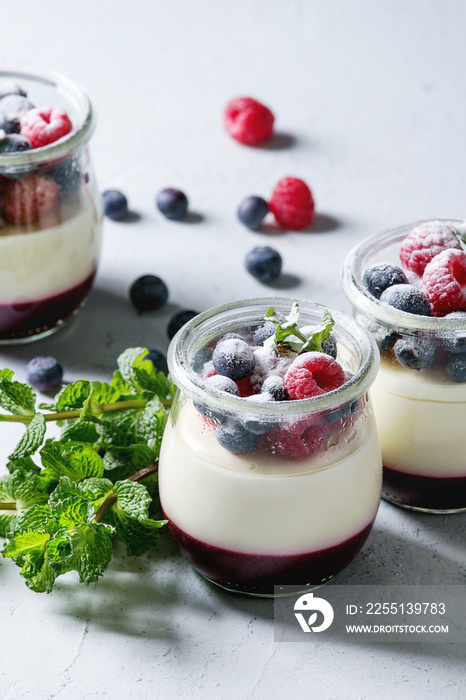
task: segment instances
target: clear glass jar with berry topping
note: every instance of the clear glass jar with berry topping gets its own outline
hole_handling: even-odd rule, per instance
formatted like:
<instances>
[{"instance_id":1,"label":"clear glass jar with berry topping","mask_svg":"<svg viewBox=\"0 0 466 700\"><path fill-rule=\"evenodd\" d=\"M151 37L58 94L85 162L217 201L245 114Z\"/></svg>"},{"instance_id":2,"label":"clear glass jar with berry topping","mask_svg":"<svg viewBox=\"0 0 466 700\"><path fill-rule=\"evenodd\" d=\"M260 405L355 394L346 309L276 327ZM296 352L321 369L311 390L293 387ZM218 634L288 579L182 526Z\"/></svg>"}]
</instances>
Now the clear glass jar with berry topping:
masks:
<instances>
[{"instance_id":1,"label":"clear glass jar with berry topping","mask_svg":"<svg viewBox=\"0 0 466 700\"><path fill-rule=\"evenodd\" d=\"M88 96L77 84L58 74L26 67L0 67L0 344L18 343L36 340L53 332L77 312L86 300L95 276L101 248L102 206L90 158L88 143L95 127L93 110Z\"/></svg>"},{"instance_id":2,"label":"clear glass jar with berry topping","mask_svg":"<svg viewBox=\"0 0 466 700\"><path fill-rule=\"evenodd\" d=\"M382 448L384 471L382 497L404 508L435 513L451 513L466 510L466 256L462 241L463 223L452 219L432 222L417 222L388 230L365 239L350 252L344 263L341 276L343 289L353 308L356 319L372 333L381 353L380 369L371 391ZM413 286L419 296L412 307L397 303L400 286ZM398 278L400 270L407 277L403 283Z\"/></svg>"},{"instance_id":3,"label":"clear glass jar with berry topping","mask_svg":"<svg viewBox=\"0 0 466 700\"><path fill-rule=\"evenodd\" d=\"M168 354L169 369L177 391L163 439L159 467L160 498L173 537L183 555L202 576L227 590L259 596L281 595L282 586L292 586L294 592L312 590L328 581L352 561L370 533L379 505L381 488L381 451L368 391L378 369L378 351L369 335L349 318L332 311L335 323L330 336L323 343L326 352L316 349L297 354L304 347L302 339L313 338L312 348L322 346L320 332L332 328L322 306L304 301L295 303L285 298L245 299L211 309L190 320L172 340ZM263 321L270 307L275 308L274 320L299 313L300 340L286 329L286 322ZM304 386L310 398L289 398L300 394Z\"/></svg>"}]
</instances>

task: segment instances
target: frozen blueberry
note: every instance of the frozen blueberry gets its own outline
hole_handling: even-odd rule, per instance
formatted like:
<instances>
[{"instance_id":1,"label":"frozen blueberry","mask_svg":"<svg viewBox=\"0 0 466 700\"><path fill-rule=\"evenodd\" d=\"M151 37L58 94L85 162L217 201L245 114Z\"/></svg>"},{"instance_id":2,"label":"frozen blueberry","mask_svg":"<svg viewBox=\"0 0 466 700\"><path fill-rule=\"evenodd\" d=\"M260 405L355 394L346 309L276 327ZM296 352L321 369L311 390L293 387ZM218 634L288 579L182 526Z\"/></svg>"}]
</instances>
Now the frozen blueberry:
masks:
<instances>
[{"instance_id":1,"label":"frozen blueberry","mask_svg":"<svg viewBox=\"0 0 466 700\"><path fill-rule=\"evenodd\" d=\"M168 289L165 283L159 277L149 274L140 277L133 282L129 292L131 301L138 311L142 312L156 310L165 304L168 298Z\"/></svg>"},{"instance_id":2,"label":"frozen blueberry","mask_svg":"<svg viewBox=\"0 0 466 700\"><path fill-rule=\"evenodd\" d=\"M382 262L374 265L365 271L363 278L363 283L373 297L379 299L381 295L388 287L399 284L408 284L408 280L405 274L401 268L387 262Z\"/></svg>"},{"instance_id":3,"label":"frozen blueberry","mask_svg":"<svg viewBox=\"0 0 466 700\"><path fill-rule=\"evenodd\" d=\"M16 119L20 119L28 111L34 108L34 104L28 100L26 96L15 94L10 94L0 99L0 114L9 120Z\"/></svg>"},{"instance_id":4,"label":"frozen blueberry","mask_svg":"<svg viewBox=\"0 0 466 700\"><path fill-rule=\"evenodd\" d=\"M440 342L443 348L449 352L454 354L461 353L466 353L466 330L461 332L461 336L457 331L448 336L441 338ZM466 323L466 312L458 311L447 314L444 318L452 318L465 319L465 325Z\"/></svg>"},{"instance_id":5,"label":"frozen blueberry","mask_svg":"<svg viewBox=\"0 0 466 700\"><path fill-rule=\"evenodd\" d=\"M83 176L80 165L79 160L75 158L68 158L60 162L55 165L48 170L47 175L53 179L57 183L61 190L75 193L79 191L83 180Z\"/></svg>"},{"instance_id":6,"label":"frozen blueberry","mask_svg":"<svg viewBox=\"0 0 466 700\"><path fill-rule=\"evenodd\" d=\"M216 427L216 436L219 444L233 454L246 454L252 451L257 445L261 436L248 431L240 424L232 420L230 420Z\"/></svg>"},{"instance_id":7,"label":"frozen blueberry","mask_svg":"<svg viewBox=\"0 0 466 700\"><path fill-rule=\"evenodd\" d=\"M192 310L180 310L173 315L170 320L167 327L167 334L170 340L171 340L178 331L189 321L193 318L198 315L199 312Z\"/></svg>"},{"instance_id":8,"label":"frozen blueberry","mask_svg":"<svg viewBox=\"0 0 466 700\"><path fill-rule=\"evenodd\" d=\"M218 342L213 353L212 359L214 367L217 373L235 380L239 380L249 375L252 371L254 367L254 356L250 346L243 339L229 338L229 339Z\"/></svg>"},{"instance_id":9,"label":"frozen blueberry","mask_svg":"<svg viewBox=\"0 0 466 700\"><path fill-rule=\"evenodd\" d=\"M44 393L49 392L56 391L62 386L63 368L53 356L37 356L30 360L26 368L26 379L35 388Z\"/></svg>"},{"instance_id":10,"label":"frozen blueberry","mask_svg":"<svg viewBox=\"0 0 466 700\"><path fill-rule=\"evenodd\" d=\"M269 206L265 199L256 195L245 198L238 207L237 214L239 219L242 224L247 227L254 230L258 228L269 211Z\"/></svg>"},{"instance_id":11,"label":"frozen blueberry","mask_svg":"<svg viewBox=\"0 0 466 700\"><path fill-rule=\"evenodd\" d=\"M18 84L13 81L8 79L0 80L0 99L2 99L8 95L18 95L24 97L28 95Z\"/></svg>"},{"instance_id":12,"label":"frozen blueberry","mask_svg":"<svg viewBox=\"0 0 466 700\"><path fill-rule=\"evenodd\" d=\"M252 249L247 255L245 261L245 265L248 272L257 279L262 282L268 282L279 276L282 268L282 259L280 254L274 249L268 246L263 246Z\"/></svg>"},{"instance_id":13,"label":"frozen blueberry","mask_svg":"<svg viewBox=\"0 0 466 700\"><path fill-rule=\"evenodd\" d=\"M2 154L13 153L31 150L31 145L28 140L19 134L14 133L10 133L0 139L0 153Z\"/></svg>"},{"instance_id":14,"label":"frozen blueberry","mask_svg":"<svg viewBox=\"0 0 466 700\"><path fill-rule=\"evenodd\" d=\"M466 381L466 353L462 353L464 354L459 354L452 356L446 366L446 371L449 376L453 381L461 383Z\"/></svg>"},{"instance_id":15,"label":"frozen blueberry","mask_svg":"<svg viewBox=\"0 0 466 700\"><path fill-rule=\"evenodd\" d=\"M275 333L275 325L270 321L266 321L263 325L259 326L254 333L253 337L253 341L256 346L263 346L264 342Z\"/></svg>"},{"instance_id":16,"label":"frozen blueberry","mask_svg":"<svg viewBox=\"0 0 466 700\"><path fill-rule=\"evenodd\" d=\"M7 116L0 113L0 131L2 131L6 134L19 134L20 130L20 118L10 118Z\"/></svg>"},{"instance_id":17,"label":"frozen blueberry","mask_svg":"<svg viewBox=\"0 0 466 700\"><path fill-rule=\"evenodd\" d=\"M240 335L236 333L231 332L224 335L220 338L218 342L222 342L222 341L231 339L244 340L243 336Z\"/></svg>"},{"instance_id":18,"label":"frozen blueberry","mask_svg":"<svg viewBox=\"0 0 466 700\"><path fill-rule=\"evenodd\" d=\"M429 302L426 296L423 292L412 285L408 284L397 284L387 288L380 296L380 301L402 311L413 314L427 316L431 316L431 310Z\"/></svg>"},{"instance_id":19,"label":"frozen blueberry","mask_svg":"<svg viewBox=\"0 0 466 700\"><path fill-rule=\"evenodd\" d=\"M394 348L395 355L400 364L410 369L417 370L425 369L431 365L435 357L436 351L436 346L434 341L430 338L404 336L396 341Z\"/></svg>"},{"instance_id":20,"label":"frozen blueberry","mask_svg":"<svg viewBox=\"0 0 466 700\"><path fill-rule=\"evenodd\" d=\"M330 333L329 337L322 342L322 352L327 354L336 359L337 355L337 345L335 337Z\"/></svg>"},{"instance_id":21,"label":"frozen blueberry","mask_svg":"<svg viewBox=\"0 0 466 700\"><path fill-rule=\"evenodd\" d=\"M239 390L235 382L227 377L218 375L214 375L205 379L205 386L216 391L225 392L234 396L239 396ZM214 411L209 407L198 402L194 402L194 405L197 411L206 417L219 423L225 422L225 418L221 413Z\"/></svg>"},{"instance_id":22,"label":"frozen blueberry","mask_svg":"<svg viewBox=\"0 0 466 700\"><path fill-rule=\"evenodd\" d=\"M102 196L105 216L113 220L119 220L128 215L128 201L125 195L121 191L114 189L104 190Z\"/></svg>"},{"instance_id":23,"label":"frozen blueberry","mask_svg":"<svg viewBox=\"0 0 466 700\"><path fill-rule=\"evenodd\" d=\"M285 388L283 378L280 376L275 376L273 375L266 378L263 383L261 389L261 393L266 393L270 394L275 401L283 401L289 399L288 394Z\"/></svg>"},{"instance_id":24,"label":"frozen blueberry","mask_svg":"<svg viewBox=\"0 0 466 700\"><path fill-rule=\"evenodd\" d=\"M208 347L203 347L194 355L192 367L196 373L201 373L204 369L205 365L212 360L213 350Z\"/></svg>"},{"instance_id":25,"label":"frozen blueberry","mask_svg":"<svg viewBox=\"0 0 466 700\"><path fill-rule=\"evenodd\" d=\"M158 193L156 197L156 204L161 213L167 218L171 220L180 220L186 216L188 209L188 200L186 196L182 191L175 188L165 188Z\"/></svg>"},{"instance_id":26,"label":"frozen blueberry","mask_svg":"<svg viewBox=\"0 0 466 700\"><path fill-rule=\"evenodd\" d=\"M357 319L368 330L373 337L381 354L383 355L389 352L393 347L398 337L398 333L366 318L358 314Z\"/></svg>"},{"instance_id":27,"label":"frozen blueberry","mask_svg":"<svg viewBox=\"0 0 466 700\"><path fill-rule=\"evenodd\" d=\"M242 423L247 431L257 435L262 435L268 432L274 428L277 422L270 417L252 415L248 416L246 415ZM257 403L265 403L274 401L272 394L268 392L262 392L259 394L254 394L246 398L246 402Z\"/></svg>"},{"instance_id":28,"label":"frozen blueberry","mask_svg":"<svg viewBox=\"0 0 466 700\"><path fill-rule=\"evenodd\" d=\"M158 350L154 349L148 348L148 353L144 356L143 360L150 360L154 366L158 371L162 372L166 375L168 375L168 366L166 358L164 354Z\"/></svg>"},{"instance_id":29,"label":"frozen blueberry","mask_svg":"<svg viewBox=\"0 0 466 700\"><path fill-rule=\"evenodd\" d=\"M334 423L355 413L359 410L359 400L356 399L352 402L326 415L326 420L330 423Z\"/></svg>"}]
</instances>

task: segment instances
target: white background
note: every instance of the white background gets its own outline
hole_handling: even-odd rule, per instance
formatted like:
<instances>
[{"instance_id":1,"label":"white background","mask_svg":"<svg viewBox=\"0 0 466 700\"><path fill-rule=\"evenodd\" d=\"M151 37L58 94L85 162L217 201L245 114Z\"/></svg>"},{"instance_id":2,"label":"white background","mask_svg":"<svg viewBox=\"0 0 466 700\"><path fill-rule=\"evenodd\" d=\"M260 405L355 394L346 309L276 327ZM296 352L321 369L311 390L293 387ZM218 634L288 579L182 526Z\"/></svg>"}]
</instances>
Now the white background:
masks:
<instances>
[{"instance_id":1,"label":"white background","mask_svg":"<svg viewBox=\"0 0 466 700\"><path fill-rule=\"evenodd\" d=\"M348 250L362 237L390 226L425 218L465 217L466 5L458 0L352 0L276 0L196 1L25 0L3 4L0 58L58 70L86 86L99 117L91 148L101 190L112 187L124 189L135 215L130 223L105 222L103 255L96 286L86 307L73 325L39 344L0 349L0 366L10 366L22 380L26 361L36 354L54 354L64 366L66 378L109 379L119 353L131 344L167 349L167 319L181 307L200 311L233 298L279 293L349 310L339 287L339 269ZM273 603L228 595L205 584L167 542L140 559L128 559L119 547L108 572L99 583L85 588L70 574L48 596L29 592L11 560L0 560L0 695L3 700L63 698L265 699L288 697L324 699L463 698L465 644L337 645L282 644L273 642ZM420 516L382 504L373 533L360 556L338 579L340 583L465 583L464 515ZM304 178L313 190L319 216L310 232L254 233L241 226L234 215L238 204L248 193L269 196L276 182L286 174ZM269 147L250 149L231 141L222 128L222 111L229 98L251 94L275 111L278 136ZM170 302L159 312L138 316L128 301L128 287L137 276L148 273L160 275L170 288ZM274 245L284 257L284 275L272 286L264 286L247 274L243 260L255 245ZM179 186L189 195L193 223L168 222L154 209L154 195L164 186ZM16 435L1 426L1 453L7 456Z\"/></svg>"}]
</instances>

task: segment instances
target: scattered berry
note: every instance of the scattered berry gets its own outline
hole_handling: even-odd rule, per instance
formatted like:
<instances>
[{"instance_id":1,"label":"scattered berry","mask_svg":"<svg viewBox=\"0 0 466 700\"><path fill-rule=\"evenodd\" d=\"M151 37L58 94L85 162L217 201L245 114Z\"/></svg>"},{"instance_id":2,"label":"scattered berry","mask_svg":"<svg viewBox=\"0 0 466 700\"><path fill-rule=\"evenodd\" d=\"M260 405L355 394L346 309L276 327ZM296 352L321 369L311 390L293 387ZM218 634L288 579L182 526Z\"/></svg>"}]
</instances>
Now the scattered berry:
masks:
<instances>
[{"instance_id":1,"label":"scattered berry","mask_svg":"<svg viewBox=\"0 0 466 700\"><path fill-rule=\"evenodd\" d=\"M29 150L31 149L31 145L28 140L21 135L16 133L10 133L0 139L0 153L3 154L20 152Z\"/></svg>"},{"instance_id":2,"label":"scattered berry","mask_svg":"<svg viewBox=\"0 0 466 700\"><path fill-rule=\"evenodd\" d=\"M396 341L394 348L395 355L399 363L410 369L419 370L427 368L433 363L436 352L436 346L434 341L430 338L404 336Z\"/></svg>"},{"instance_id":3,"label":"scattered berry","mask_svg":"<svg viewBox=\"0 0 466 700\"><path fill-rule=\"evenodd\" d=\"M287 177L280 180L273 191L269 204L270 209L278 223L284 228L292 230L301 230L311 225L315 217L315 205L311 191L308 186L303 180L293 177Z\"/></svg>"},{"instance_id":4,"label":"scattered berry","mask_svg":"<svg viewBox=\"0 0 466 700\"><path fill-rule=\"evenodd\" d=\"M214 368L218 374L226 376L234 380L239 380L244 378L251 373L254 367L254 355L249 345L244 340L240 340L233 338L218 342L213 353L212 359Z\"/></svg>"},{"instance_id":5,"label":"scattered berry","mask_svg":"<svg viewBox=\"0 0 466 700\"><path fill-rule=\"evenodd\" d=\"M289 398L286 390L284 384L284 380L281 376L275 375L271 375L265 379L261 387L261 393L266 393L270 394L275 401L283 401Z\"/></svg>"},{"instance_id":6,"label":"scattered berry","mask_svg":"<svg viewBox=\"0 0 466 700\"><path fill-rule=\"evenodd\" d=\"M159 192L156 197L156 204L161 213L167 218L171 220L179 220L185 217L187 213L189 204L186 195L180 190L173 188L166 188Z\"/></svg>"},{"instance_id":7,"label":"scattered berry","mask_svg":"<svg viewBox=\"0 0 466 700\"><path fill-rule=\"evenodd\" d=\"M198 315L198 312L191 310L180 310L173 315L170 320L167 327L167 334L170 340L172 339L177 332L179 330L189 321L193 318Z\"/></svg>"},{"instance_id":8,"label":"scattered berry","mask_svg":"<svg viewBox=\"0 0 466 700\"><path fill-rule=\"evenodd\" d=\"M466 382L466 353L464 354L459 354L452 357L446 366L446 371L449 377L454 381L460 383Z\"/></svg>"},{"instance_id":9,"label":"scattered berry","mask_svg":"<svg viewBox=\"0 0 466 700\"><path fill-rule=\"evenodd\" d=\"M334 390L343 384L345 380L345 374L343 369L340 364L330 356L319 352L309 352L301 354L292 362L285 376L284 385L291 399L304 399L319 395Z\"/></svg>"},{"instance_id":10,"label":"scattered berry","mask_svg":"<svg viewBox=\"0 0 466 700\"><path fill-rule=\"evenodd\" d=\"M120 191L115 189L111 189L103 192L102 196L105 216L113 220L120 220L127 216L128 212L128 201L125 195Z\"/></svg>"},{"instance_id":11,"label":"scattered berry","mask_svg":"<svg viewBox=\"0 0 466 700\"><path fill-rule=\"evenodd\" d=\"M242 97L231 100L226 107L224 115L224 121L226 129L232 138L246 145L257 145L267 140L273 134L274 120L274 116L270 109L253 98L247 97Z\"/></svg>"},{"instance_id":12,"label":"scattered berry","mask_svg":"<svg viewBox=\"0 0 466 700\"><path fill-rule=\"evenodd\" d=\"M404 272L398 267L386 262L381 262L370 267L364 274L363 279L363 283L366 287L371 295L378 299L387 288L396 284L408 284L408 280Z\"/></svg>"},{"instance_id":13,"label":"scattered berry","mask_svg":"<svg viewBox=\"0 0 466 700\"><path fill-rule=\"evenodd\" d=\"M268 246L253 248L247 255L245 261L245 265L248 272L257 279L262 282L269 282L279 276L282 268L282 259L280 254L274 249Z\"/></svg>"},{"instance_id":14,"label":"scattered berry","mask_svg":"<svg viewBox=\"0 0 466 700\"><path fill-rule=\"evenodd\" d=\"M44 109L31 109L25 113L21 120L21 134L30 141L33 148L43 147L55 142L67 134L72 131L72 124L66 112L60 108L53 107Z\"/></svg>"},{"instance_id":15,"label":"scattered berry","mask_svg":"<svg viewBox=\"0 0 466 700\"><path fill-rule=\"evenodd\" d=\"M275 333L275 325L270 321L266 321L263 325L259 326L254 333L253 338L254 344L257 346L263 346L264 342Z\"/></svg>"},{"instance_id":16,"label":"scattered berry","mask_svg":"<svg viewBox=\"0 0 466 700\"><path fill-rule=\"evenodd\" d=\"M246 454L252 451L257 445L260 439L260 435L250 432L243 426L235 421L230 420L217 426L216 431L216 436L219 444L233 454Z\"/></svg>"},{"instance_id":17,"label":"scattered berry","mask_svg":"<svg viewBox=\"0 0 466 700\"><path fill-rule=\"evenodd\" d=\"M426 266L422 280L422 288L430 303L433 315L442 316L449 312L466 310L466 253L461 250L451 249L440 253Z\"/></svg>"},{"instance_id":18,"label":"scattered berry","mask_svg":"<svg viewBox=\"0 0 466 700\"><path fill-rule=\"evenodd\" d=\"M26 368L26 379L36 389L44 393L49 392L56 391L62 386L63 368L54 357L48 356L37 356L29 361Z\"/></svg>"},{"instance_id":19,"label":"scattered berry","mask_svg":"<svg viewBox=\"0 0 466 700\"><path fill-rule=\"evenodd\" d=\"M438 254L447 249L461 249L461 244L452 227L437 221L432 221L420 225L414 228L408 236L403 240L400 250L400 257L403 267L413 272L422 277L427 264Z\"/></svg>"},{"instance_id":20,"label":"scattered berry","mask_svg":"<svg viewBox=\"0 0 466 700\"><path fill-rule=\"evenodd\" d=\"M18 179L11 179L5 185L2 201L2 214L6 221L18 225L30 223L37 220L49 211L56 203L58 199L59 189L56 183L34 175L32 172L26 176Z\"/></svg>"},{"instance_id":21,"label":"scattered berry","mask_svg":"<svg viewBox=\"0 0 466 700\"><path fill-rule=\"evenodd\" d=\"M245 226L253 230L257 229L260 225L269 211L268 203L262 197L256 196L249 196L242 201L237 210L237 215L241 223Z\"/></svg>"},{"instance_id":22,"label":"scattered berry","mask_svg":"<svg viewBox=\"0 0 466 700\"><path fill-rule=\"evenodd\" d=\"M0 99L2 99L8 95L18 95L23 97L27 97L26 93L18 84L13 81L8 79L0 80Z\"/></svg>"},{"instance_id":23,"label":"scattered berry","mask_svg":"<svg viewBox=\"0 0 466 700\"><path fill-rule=\"evenodd\" d=\"M158 371L162 372L166 375L168 375L168 367L167 360L164 354L158 350L149 348L147 355L144 356L143 360L147 360L151 361L154 366Z\"/></svg>"},{"instance_id":24,"label":"scattered berry","mask_svg":"<svg viewBox=\"0 0 466 700\"><path fill-rule=\"evenodd\" d=\"M21 120L26 113L34 108L33 103L28 100L25 96L13 94L9 94L0 100L0 115L8 120L13 120L17 119Z\"/></svg>"},{"instance_id":25,"label":"scattered berry","mask_svg":"<svg viewBox=\"0 0 466 700\"><path fill-rule=\"evenodd\" d=\"M143 312L156 310L165 304L168 298L168 289L165 283L157 276L149 274L150 275L144 275L135 280L132 284L129 292L131 301L138 311Z\"/></svg>"},{"instance_id":26,"label":"scattered berry","mask_svg":"<svg viewBox=\"0 0 466 700\"><path fill-rule=\"evenodd\" d=\"M410 284L397 284L387 288L380 296L380 301L402 311L418 315L431 316L431 310L428 298L422 291Z\"/></svg>"}]
</instances>

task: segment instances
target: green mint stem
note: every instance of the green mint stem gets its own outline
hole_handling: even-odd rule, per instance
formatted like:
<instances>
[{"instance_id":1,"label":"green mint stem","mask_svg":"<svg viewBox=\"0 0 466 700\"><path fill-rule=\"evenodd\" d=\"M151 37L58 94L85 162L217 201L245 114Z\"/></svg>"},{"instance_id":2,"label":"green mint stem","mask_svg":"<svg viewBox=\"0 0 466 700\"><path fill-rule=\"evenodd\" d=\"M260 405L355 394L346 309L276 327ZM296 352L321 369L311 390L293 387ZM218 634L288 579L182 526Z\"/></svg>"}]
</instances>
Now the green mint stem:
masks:
<instances>
[{"instance_id":1,"label":"green mint stem","mask_svg":"<svg viewBox=\"0 0 466 700\"><path fill-rule=\"evenodd\" d=\"M0 502L0 510L17 510L16 503L17 502Z\"/></svg>"},{"instance_id":2,"label":"green mint stem","mask_svg":"<svg viewBox=\"0 0 466 700\"><path fill-rule=\"evenodd\" d=\"M108 404L104 404L100 406L102 413L107 413L136 408L144 408L147 402L143 399L132 399ZM84 409L74 409L76 410L65 411L47 414L43 414L46 422L50 422L78 418ZM33 419L34 414L24 415L20 415L0 414L0 421L28 423ZM161 403L166 407L171 406L171 399L161 399Z\"/></svg>"},{"instance_id":3,"label":"green mint stem","mask_svg":"<svg viewBox=\"0 0 466 700\"><path fill-rule=\"evenodd\" d=\"M117 501L118 495L112 492L103 502L97 511L94 518L94 522L99 523L105 514L114 504ZM158 464L152 463L147 466L139 470L127 478L134 482L138 482L151 475L157 472L158 468Z\"/></svg>"}]
</instances>

